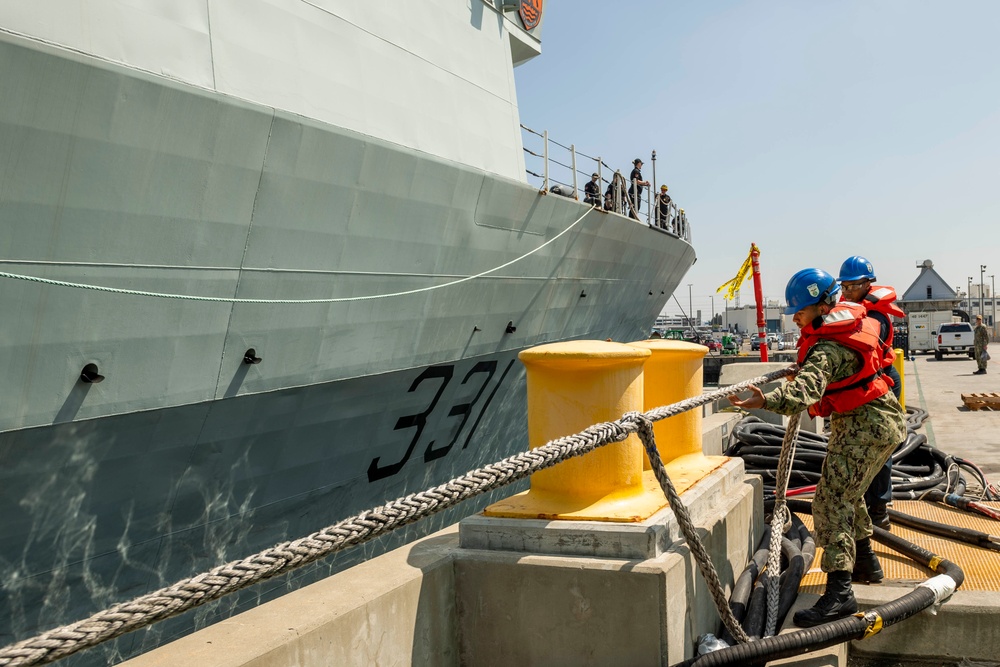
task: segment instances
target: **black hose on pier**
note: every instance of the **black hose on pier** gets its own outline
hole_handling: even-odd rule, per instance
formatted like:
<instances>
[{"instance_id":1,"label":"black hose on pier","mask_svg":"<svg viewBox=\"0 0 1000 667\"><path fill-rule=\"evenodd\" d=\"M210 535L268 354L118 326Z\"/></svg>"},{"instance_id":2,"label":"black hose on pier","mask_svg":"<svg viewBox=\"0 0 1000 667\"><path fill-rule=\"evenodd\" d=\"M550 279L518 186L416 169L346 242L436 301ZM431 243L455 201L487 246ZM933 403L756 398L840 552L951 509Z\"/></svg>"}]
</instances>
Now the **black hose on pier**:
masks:
<instances>
[{"instance_id":1,"label":"black hose on pier","mask_svg":"<svg viewBox=\"0 0 1000 667\"><path fill-rule=\"evenodd\" d=\"M796 632L773 636L725 648L678 663L674 667L713 667L725 665L757 665L773 660L800 655L815 650L857 639L863 639L916 614L938 601L939 594L932 585L920 585L900 598L862 613ZM921 564L951 578L956 589L964 582L964 573L957 565L889 532L876 527L873 536L875 540L911 558ZM789 498L787 502L790 511L811 513L811 503Z\"/></svg>"},{"instance_id":2,"label":"black hose on pier","mask_svg":"<svg viewBox=\"0 0 1000 667\"><path fill-rule=\"evenodd\" d=\"M748 636L757 638L763 635L766 618L766 590L761 575L769 557L770 525L765 525L763 534L757 549L744 570L737 579L730 597L730 608ZM812 535L799 517L793 514L790 527L783 536L782 545L781 574L779 580L779 603L777 621L779 627L793 604L802 578L814 559L816 548ZM722 639L730 646L737 642L723 625Z\"/></svg>"},{"instance_id":3,"label":"black hose on pier","mask_svg":"<svg viewBox=\"0 0 1000 667\"><path fill-rule=\"evenodd\" d=\"M890 509L889 515L893 522L924 532L988 549L1000 551L1000 537L972 529L959 527L941 523L909 515Z\"/></svg>"}]
</instances>

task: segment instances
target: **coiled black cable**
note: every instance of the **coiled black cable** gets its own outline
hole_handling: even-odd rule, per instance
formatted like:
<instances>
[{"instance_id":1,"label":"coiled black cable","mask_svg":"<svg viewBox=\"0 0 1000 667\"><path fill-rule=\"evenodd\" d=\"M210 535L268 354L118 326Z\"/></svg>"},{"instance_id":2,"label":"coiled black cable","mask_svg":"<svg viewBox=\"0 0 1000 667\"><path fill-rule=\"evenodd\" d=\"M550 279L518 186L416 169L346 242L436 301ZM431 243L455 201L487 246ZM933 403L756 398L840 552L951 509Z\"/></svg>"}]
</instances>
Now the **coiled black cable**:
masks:
<instances>
[{"instance_id":1,"label":"coiled black cable","mask_svg":"<svg viewBox=\"0 0 1000 667\"><path fill-rule=\"evenodd\" d=\"M964 494L967 483L962 470L972 471L974 467L968 462L956 459L929 445L926 436L916 432L927 418L927 412L919 408L907 408L907 438L893 451L893 499L918 499L933 490L960 496ZM773 497L776 481L776 472L785 430L782 426L765 422L749 415L733 428L725 455L743 458L747 473L762 476L766 500ZM800 432L797 439L789 484L791 488L815 484L820 478L828 440L827 435L804 432ZM988 485L984 475L978 474L974 478L987 489Z\"/></svg>"},{"instance_id":2,"label":"coiled black cable","mask_svg":"<svg viewBox=\"0 0 1000 667\"><path fill-rule=\"evenodd\" d=\"M764 634L767 611L766 604L766 591L764 577L758 576L764 571L769 555L770 527L765 525L760 543L744 570L737 579L730 597L730 608L746 633L753 638L758 638ZM781 574L779 578L779 602L776 625L780 626L797 596L798 588L806 569L814 559L816 548L812 535L799 517L792 513L790 528L785 532L782 542ZM735 645L736 641L724 626L722 638L728 645Z\"/></svg>"}]
</instances>

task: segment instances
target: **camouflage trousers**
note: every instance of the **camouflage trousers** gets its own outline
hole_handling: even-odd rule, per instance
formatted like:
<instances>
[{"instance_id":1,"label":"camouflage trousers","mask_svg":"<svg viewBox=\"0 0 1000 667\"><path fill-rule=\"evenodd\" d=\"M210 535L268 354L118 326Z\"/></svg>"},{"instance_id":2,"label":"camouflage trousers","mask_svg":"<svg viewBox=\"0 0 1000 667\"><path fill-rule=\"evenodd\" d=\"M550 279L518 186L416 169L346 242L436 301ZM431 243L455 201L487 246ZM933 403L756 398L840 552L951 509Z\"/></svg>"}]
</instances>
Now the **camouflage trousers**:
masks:
<instances>
[{"instance_id":1,"label":"camouflage trousers","mask_svg":"<svg viewBox=\"0 0 1000 667\"><path fill-rule=\"evenodd\" d=\"M879 470L890 456L899 442L899 431L874 424L861 424L834 414L831 419L831 432L827 453L812 504L816 545L823 548L821 568L824 572L853 570L856 553L855 541L872 535L872 525L864 500L864 493Z\"/></svg>"},{"instance_id":2,"label":"camouflage trousers","mask_svg":"<svg viewBox=\"0 0 1000 667\"><path fill-rule=\"evenodd\" d=\"M986 370L988 361L983 360L982 355L986 348L985 346L978 344L974 344L974 354L978 369L981 370Z\"/></svg>"}]
</instances>

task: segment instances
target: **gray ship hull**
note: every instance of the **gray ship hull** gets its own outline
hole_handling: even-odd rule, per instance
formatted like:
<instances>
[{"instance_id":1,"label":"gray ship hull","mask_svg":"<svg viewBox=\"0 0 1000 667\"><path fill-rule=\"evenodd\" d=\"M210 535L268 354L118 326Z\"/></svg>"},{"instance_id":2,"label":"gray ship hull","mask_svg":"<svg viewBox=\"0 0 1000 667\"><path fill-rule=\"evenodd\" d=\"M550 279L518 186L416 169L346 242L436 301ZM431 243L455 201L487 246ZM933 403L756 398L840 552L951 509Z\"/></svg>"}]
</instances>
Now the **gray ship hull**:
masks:
<instances>
[{"instance_id":1,"label":"gray ship hull","mask_svg":"<svg viewBox=\"0 0 1000 667\"><path fill-rule=\"evenodd\" d=\"M70 621L223 563L313 531L391 498L426 489L484 464L525 449L523 369L510 352L412 370L164 409L22 430L0 436L3 500L0 578L4 585L3 645L32 632ZM366 545L303 573L296 573L166 627L158 625L83 656L98 664L110 657L148 648L172 633L207 623L328 572L441 526L441 520L418 526L379 545ZM463 508L470 513L481 501Z\"/></svg>"},{"instance_id":2,"label":"gray ship hull","mask_svg":"<svg viewBox=\"0 0 1000 667\"><path fill-rule=\"evenodd\" d=\"M283 540L301 536L375 504L431 486L525 448L523 370L515 355L535 344L575 338L641 339L696 257L687 241L510 180L366 136L75 54L1 36L0 77L9 93L0 104L0 226L4 231L0 272L168 295L169 299L0 278L0 367L5 369L0 416L0 645L19 640ZM390 540L201 611L80 657L97 665L134 652L385 547ZM101 384L82 384L80 370L93 363L106 378ZM243 363L249 347L263 359L258 365ZM222 301L191 301L192 294Z\"/></svg>"}]
</instances>

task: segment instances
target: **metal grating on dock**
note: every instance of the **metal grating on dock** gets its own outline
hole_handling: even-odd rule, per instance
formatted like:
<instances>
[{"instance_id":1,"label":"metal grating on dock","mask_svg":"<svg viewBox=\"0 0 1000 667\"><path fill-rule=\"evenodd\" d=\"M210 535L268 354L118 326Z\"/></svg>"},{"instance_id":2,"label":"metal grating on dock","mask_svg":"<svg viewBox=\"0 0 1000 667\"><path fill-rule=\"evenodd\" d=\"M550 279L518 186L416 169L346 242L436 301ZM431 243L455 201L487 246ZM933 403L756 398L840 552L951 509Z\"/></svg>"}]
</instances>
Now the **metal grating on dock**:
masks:
<instances>
[{"instance_id":1,"label":"metal grating on dock","mask_svg":"<svg viewBox=\"0 0 1000 667\"><path fill-rule=\"evenodd\" d=\"M966 575L961 590L980 591L1000 591L1000 552L927 534L893 523L891 532L959 565ZM994 535L1000 534L1000 522L981 515L969 513L937 503L918 501L897 501L892 502L891 508L904 514L958 527L971 529ZM883 585L913 586L927 579L935 573L906 557L872 540L873 547L878 556L885 575ZM819 568L822 550L818 548L812 567L803 578L799 591L821 593L825 585L825 576ZM813 529L811 515L799 514L811 531ZM983 502L984 505L1000 510L1000 502Z\"/></svg>"}]
</instances>

